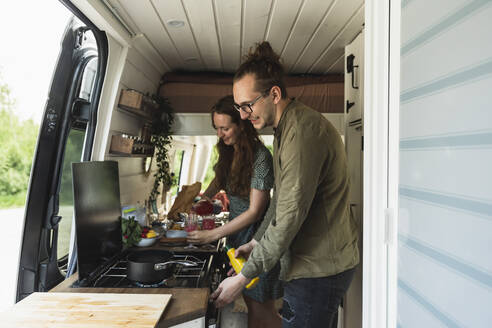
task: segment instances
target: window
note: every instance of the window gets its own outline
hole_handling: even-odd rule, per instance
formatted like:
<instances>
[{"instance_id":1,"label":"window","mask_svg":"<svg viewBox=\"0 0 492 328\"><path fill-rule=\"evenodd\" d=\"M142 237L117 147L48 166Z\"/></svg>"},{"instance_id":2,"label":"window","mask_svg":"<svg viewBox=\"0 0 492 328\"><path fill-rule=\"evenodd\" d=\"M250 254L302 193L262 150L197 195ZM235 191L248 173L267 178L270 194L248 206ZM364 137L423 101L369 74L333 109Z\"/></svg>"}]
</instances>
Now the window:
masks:
<instances>
[{"instance_id":1,"label":"window","mask_svg":"<svg viewBox=\"0 0 492 328\"><path fill-rule=\"evenodd\" d=\"M185 152L185 150L177 150L175 155L174 158L173 166L173 170L172 174L174 175L173 180L173 185L171 189L171 197L175 197L179 191L180 181L183 165L183 160Z\"/></svg>"},{"instance_id":2,"label":"window","mask_svg":"<svg viewBox=\"0 0 492 328\"><path fill-rule=\"evenodd\" d=\"M202 191L205 191L208 187L214 178L215 177L215 173L213 169L218 160L218 152L216 147L214 146L212 150L209 162L204 180L202 186Z\"/></svg>"},{"instance_id":3,"label":"window","mask_svg":"<svg viewBox=\"0 0 492 328\"><path fill-rule=\"evenodd\" d=\"M59 214L62 218L59 224L57 258L61 259L69 253L70 247L71 234L74 211L72 187L72 163L76 163L81 161L84 148L87 124L86 122L74 121L70 130L67 140L63 162L63 166L60 186L59 201ZM78 93L78 97L91 103L97 70L98 58L93 58L85 65Z\"/></svg>"},{"instance_id":4,"label":"window","mask_svg":"<svg viewBox=\"0 0 492 328\"><path fill-rule=\"evenodd\" d=\"M59 214L62 218L59 224L58 245L57 254L59 259L68 254L70 241L70 236L73 218L73 205L72 182L72 177L71 164L74 162L80 162L82 154L85 135L85 129L84 131L72 129L68 137L65 152L60 190L60 195Z\"/></svg>"}]
</instances>

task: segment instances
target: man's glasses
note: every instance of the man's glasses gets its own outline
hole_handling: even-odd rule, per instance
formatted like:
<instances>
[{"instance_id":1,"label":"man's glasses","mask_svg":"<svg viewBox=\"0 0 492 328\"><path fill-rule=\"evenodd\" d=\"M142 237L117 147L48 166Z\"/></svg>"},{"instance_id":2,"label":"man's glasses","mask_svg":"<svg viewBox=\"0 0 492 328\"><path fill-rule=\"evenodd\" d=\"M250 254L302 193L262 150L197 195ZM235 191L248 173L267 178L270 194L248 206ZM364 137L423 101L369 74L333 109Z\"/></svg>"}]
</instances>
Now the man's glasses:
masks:
<instances>
[{"instance_id":1,"label":"man's glasses","mask_svg":"<svg viewBox=\"0 0 492 328\"><path fill-rule=\"evenodd\" d=\"M241 110L249 114L253 112L253 105L257 102L263 97L268 95L270 90L270 89L261 94L252 101L251 102L240 105L234 103L234 107L237 111L241 111Z\"/></svg>"}]
</instances>

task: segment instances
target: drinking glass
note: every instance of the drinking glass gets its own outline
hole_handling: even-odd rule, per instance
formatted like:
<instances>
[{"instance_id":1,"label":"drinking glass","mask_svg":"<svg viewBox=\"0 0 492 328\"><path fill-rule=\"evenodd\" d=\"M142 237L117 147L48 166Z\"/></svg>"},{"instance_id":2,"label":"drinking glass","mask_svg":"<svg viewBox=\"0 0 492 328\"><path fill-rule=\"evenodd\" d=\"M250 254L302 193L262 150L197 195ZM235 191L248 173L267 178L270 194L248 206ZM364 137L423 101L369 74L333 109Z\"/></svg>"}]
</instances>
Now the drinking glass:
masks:
<instances>
[{"instance_id":1,"label":"drinking glass","mask_svg":"<svg viewBox=\"0 0 492 328\"><path fill-rule=\"evenodd\" d=\"M196 230L198 226L198 215L194 213L192 213L185 217L185 230L186 232L190 232ZM199 248L191 243L189 243L188 246L183 247L188 249L192 248Z\"/></svg>"},{"instance_id":2,"label":"drinking glass","mask_svg":"<svg viewBox=\"0 0 492 328\"><path fill-rule=\"evenodd\" d=\"M202 222L202 229L205 230L211 230L215 229L215 216L213 215L206 215L208 216L204 216Z\"/></svg>"},{"instance_id":3,"label":"drinking glass","mask_svg":"<svg viewBox=\"0 0 492 328\"><path fill-rule=\"evenodd\" d=\"M203 216L202 223L202 229L205 230L211 230L215 229L215 215L205 215L207 216ZM206 244L203 244L202 247L206 249L214 249L217 247L210 243Z\"/></svg>"}]
</instances>

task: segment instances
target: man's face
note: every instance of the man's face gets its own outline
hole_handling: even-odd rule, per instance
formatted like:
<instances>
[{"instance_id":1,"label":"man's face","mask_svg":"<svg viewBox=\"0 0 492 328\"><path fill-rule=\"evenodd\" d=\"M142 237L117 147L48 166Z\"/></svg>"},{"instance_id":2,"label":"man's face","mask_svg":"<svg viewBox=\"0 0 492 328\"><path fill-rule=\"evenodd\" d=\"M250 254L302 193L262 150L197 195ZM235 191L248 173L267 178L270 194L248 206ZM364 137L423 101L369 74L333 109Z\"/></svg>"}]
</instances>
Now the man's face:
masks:
<instances>
[{"instance_id":1,"label":"man's face","mask_svg":"<svg viewBox=\"0 0 492 328\"><path fill-rule=\"evenodd\" d=\"M256 100L254 104L249 107L247 106L243 106L246 110L239 110L242 120L249 119L253 125L255 129L260 129L264 127L273 125L274 121L274 112L275 106L273 103L269 92L265 94L255 90L255 79L253 75L247 74L233 84L233 94L235 103L240 106L249 104ZM247 112L248 108L253 111L251 113Z\"/></svg>"}]
</instances>

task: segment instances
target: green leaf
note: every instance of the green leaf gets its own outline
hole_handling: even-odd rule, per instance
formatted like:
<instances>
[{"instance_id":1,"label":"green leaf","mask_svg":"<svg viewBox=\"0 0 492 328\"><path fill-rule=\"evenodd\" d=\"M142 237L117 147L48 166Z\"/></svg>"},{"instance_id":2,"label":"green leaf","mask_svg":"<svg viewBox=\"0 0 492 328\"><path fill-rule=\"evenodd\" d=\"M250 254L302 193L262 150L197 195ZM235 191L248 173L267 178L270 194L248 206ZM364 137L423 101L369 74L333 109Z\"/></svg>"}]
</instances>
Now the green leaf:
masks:
<instances>
[{"instance_id":1,"label":"green leaf","mask_svg":"<svg viewBox=\"0 0 492 328\"><path fill-rule=\"evenodd\" d=\"M134 216L131 216L127 219L122 219L121 223L122 225L122 241L125 248L133 246L140 241L142 237L141 238L142 229L138 222L136 221ZM127 238L124 237L127 236Z\"/></svg>"}]
</instances>

